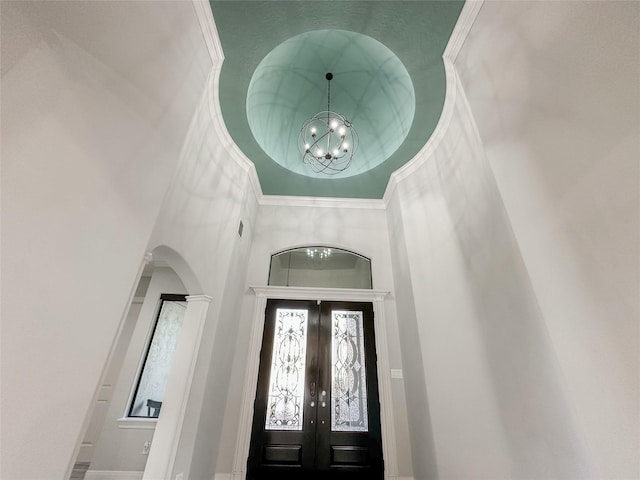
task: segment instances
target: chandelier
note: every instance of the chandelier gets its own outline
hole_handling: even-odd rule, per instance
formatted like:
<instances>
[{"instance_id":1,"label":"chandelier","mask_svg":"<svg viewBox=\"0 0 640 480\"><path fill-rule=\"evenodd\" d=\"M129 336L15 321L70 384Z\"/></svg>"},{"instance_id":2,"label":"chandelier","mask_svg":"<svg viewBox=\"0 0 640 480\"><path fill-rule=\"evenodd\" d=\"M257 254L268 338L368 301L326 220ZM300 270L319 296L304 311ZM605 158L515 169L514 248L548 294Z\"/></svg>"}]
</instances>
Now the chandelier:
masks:
<instances>
[{"instance_id":1,"label":"chandelier","mask_svg":"<svg viewBox=\"0 0 640 480\"><path fill-rule=\"evenodd\" d=\"M303 162L309 165L314 172L334 175L343 171L349 166L358 144L358 138L357 133L352 124L341 114L331 111L330 102L331 81L334 75L329 72L325 77L328 83L327 94L327 110L318 113L305 121L299 135L298 145L303 156Z\"/></svg>"}]
</instances>

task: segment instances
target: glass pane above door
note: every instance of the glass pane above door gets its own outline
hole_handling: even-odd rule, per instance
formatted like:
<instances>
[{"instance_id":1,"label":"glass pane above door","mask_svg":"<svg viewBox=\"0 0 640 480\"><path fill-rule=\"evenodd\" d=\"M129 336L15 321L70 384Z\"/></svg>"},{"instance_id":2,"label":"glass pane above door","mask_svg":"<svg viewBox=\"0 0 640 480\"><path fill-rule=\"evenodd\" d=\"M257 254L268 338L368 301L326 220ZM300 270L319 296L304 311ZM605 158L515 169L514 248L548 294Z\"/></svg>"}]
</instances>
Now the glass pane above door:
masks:
<instances>
[{"instance_id":1,"label":"glass pane above door","mask_svg":"<svg viewBox=\"0 0 640 480\"><path fill-rule=\"evenodd\" d=\"M290 309L278 308L276 314L270 374L265 430L302 430L307 336L308 326L308 311L301 309Z\"/></svg>"},{"instance_id":2,"label":"glass pane above door","mask_svg":"<svg viewBox=\"0 0 640 480\"><path fill-rule=\"evenodd\" d=\"M322 246L313 246L289 250L272 255L271 260L268 285L275 286L319 287L372 289L371 264L370 259L352 252L345 250Z\"/></svg>"},{"instance_id":3,"label":"glass pane above door","mask_svg":"<svg viewBox=\"0 0 640 480\"><path fill-rule=\"evenodd\" d=\"M332 330L331 348L332 352L331 430L333 431L364 432L368 431L367 392L363 323L363 311L351 311L333 310L331 314Z\"/></svg>"}]
</instances>

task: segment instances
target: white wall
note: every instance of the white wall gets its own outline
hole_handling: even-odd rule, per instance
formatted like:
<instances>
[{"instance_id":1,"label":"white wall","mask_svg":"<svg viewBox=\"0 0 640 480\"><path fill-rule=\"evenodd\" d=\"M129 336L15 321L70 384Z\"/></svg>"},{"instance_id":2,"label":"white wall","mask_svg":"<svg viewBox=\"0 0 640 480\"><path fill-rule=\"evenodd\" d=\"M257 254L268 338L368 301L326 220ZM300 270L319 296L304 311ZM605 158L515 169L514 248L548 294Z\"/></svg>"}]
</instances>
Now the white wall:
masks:
<instances>
[{"instance_id":1,"label":"white wall","mask_svg":"<svg viewBox=\"0 0 640 480\"><path fill-rule=\"evenodd\" d=\"M129 347L124 356L120 373L113 387L113 393L107 414L91 460L90 470L107 471L143 471L147 458L142 452L143 444L152 440L156 420L150 420L148 428L135 428L141 422L133 419L130 423L117 421L127 416L128 403L151 336L157 315L161 294L187 294L186 288L172 269L164 267L154 268L149 286L129 342Z\"/></svg>"},{"instance_id":2,"label":"white wall","mask_svg":"<svg viewBox=\"0 0 640 480\"><path fill-rule=\"evenodd\" d=\"M193 272L202 291L189 294L202 293L212 297L198 353L193 382L187 399L186 416L178 440L178 452L172 476L182 472L185 478L210 480L216 471L216 455L220 442L235 342L239 326L238 317L246 285L245 278L257 210L257 200L250 173L252 166L240 155L225 133L216 96L219 64L210 75L206 95L197 108L179 167L167 193L150 242L151 249L161 246L169 247L179 254ZM240 220L245 224L242 237L237 234Z\"/></svg>"},{"instance_id":3,"label":"white wall","mask_svg":"<svg viewBox=\"0 0 640 480\"><path fill-rule=\"evenodd\" d=\"M389 241L392 246L391 253L395 291L398 336L401 347L404 382L404 390L408 423L408 446L411 452L413 477L417 479L438 479L438 474L429 402L426 387L422 348L420 340L411 276L410 265L398 195L393 195L387 207Z\"/></svg>"},{"instance_id":4,"label":"white wall","mask_svg":"<svg viewBox=\"0 0 640 480\"><path fill-rule=\"evenodd\" d=\"M485 158L462 90L453 70L449 68L454 110L443 138L429 157L416 164L411 174L402 176L390 199L389 223L402 230L391 233L395 249L396 286L398 291L410 290L414 301L416 325L410 308L405 306L410 323L399 322L405 366L416 346L420 349L431 434L412 429L414 469L418 478L580 478L590 473L563 390L555 355L490 168ZM423 394L419 368L414 369L418 386L407 389L409 406L415 405ZM409 408L409 423L429 429L429 422L421 417L426 412ZM431 436L436 465L429 464L432 459Z\"/></svg>"},{"instance_id":5,"label":"white wall","mask_svg":"<svg viewBox=\"0 0 640 480\"><path fill-rule=\"evenodd\" d=\"M267 285L270 260L272 254L288 248L306 245L323 245L344 248L371 258L374 289L394 291L385 211L381 202L372 207L364 202L355 206L358 202L351 202L351 207L336 201L336 206L322 206L327 204L321 200L315 205L295 202L291 205L260 205L257 217L247 275L247 285ZM222 444L218 453L218 472L231 472L238 428L244 378L247 366L249 334L254 315L253 294L246 292L240 318L236 318L240 325L233 363L232 377L226 409L224 428L226 443ZM395 422L400 475L412 476L402 380L393 380L393 401L392 410ZM402 369L396 325L395 302L392 296L385 301L385 309L388 326L390 368Z\"/></svg>"},{"instance_id":6,"label":"white wall","mask_svg":"<svg viewBox=\"0 0 640 480\"><path fill-rule=\"evenodd\" d=\"M2 2L2 423L2 479L62 478L69 474L115 333L128 305L152 228L210 66L210 62L191 2Z\"/></svg>"},{"instance_id":7,"label":"white wall","mask_svg":"<svg viewBox=\"0 0 640 480\"><path fill-rule=\"evenodd\" d=\"M112 354L106 371L102 379L102 384L95 402L93 411L76 459L76 463L90 464L108 412L124 359L130 343L150 281L151 277L147 276L147 272L143 271L143 275L138 283L133 299Z\"/></svg>"},{"instance_id":8,"label":"white wall","mask_svg":"<svg viewBox=\"0 0 640 480\"><path fill-rule=\"evenodd\" d=\"M640 202L640 56L640 3L634 2L485 2L457 63L482 140L541 311L577 429L585 443L594 478L640 478L640 429L639 286Z\"/></svg>"}]
</instances>

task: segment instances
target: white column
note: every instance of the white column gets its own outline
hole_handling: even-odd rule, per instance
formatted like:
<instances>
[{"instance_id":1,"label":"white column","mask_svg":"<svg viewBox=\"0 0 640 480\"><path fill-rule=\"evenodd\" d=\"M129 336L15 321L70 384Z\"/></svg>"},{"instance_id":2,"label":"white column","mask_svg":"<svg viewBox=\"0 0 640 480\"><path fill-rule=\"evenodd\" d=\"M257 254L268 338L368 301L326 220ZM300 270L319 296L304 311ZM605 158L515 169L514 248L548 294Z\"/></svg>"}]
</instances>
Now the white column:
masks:
<instances>
[{"instance_id":1,"label":"white column","mask_svg":"<svg viewBox=\"0 0 640 480\"><path fill-rule=\"evenodd\" d=\"M375 293L375 299L373 303L374 311L374 322L377 358L377 368L379 389L383 455L385 467L385 480L394 480L398 479L398 465L395 428L393 413L393 403L391 387L391 373L389 361L389 353L387 334L387 326L384 308L385 293Z\"/></svg>"},{"instance_id":2,"label":"white column","mask_svg":"<svg viewBox=\"0 0 640 480\"><path fill-rule=\"evenodd\" d=\"M212 297L205 295L187 296L187 307L171 370L161 411L156 427L144 474L142 480L169 480L173 469L185 415L204 327L209 305Z\"/></svg>"},{"instance_id":3,"label":"white column","mask_svg":"<svg viewBox=\"0 0 640 480\"><path fill-rule=\"evenodd\" d=\"M243 480L246 476L246 465L249 453L251 432L253 417L253 406L256 394L259 369L260 353L263 335L267 297L266 293L254 289L256 296L253 320L251 331L249 352L241 406L240 424L236 444L232 476L232 480Z\"/></svg>"}]
</instances>

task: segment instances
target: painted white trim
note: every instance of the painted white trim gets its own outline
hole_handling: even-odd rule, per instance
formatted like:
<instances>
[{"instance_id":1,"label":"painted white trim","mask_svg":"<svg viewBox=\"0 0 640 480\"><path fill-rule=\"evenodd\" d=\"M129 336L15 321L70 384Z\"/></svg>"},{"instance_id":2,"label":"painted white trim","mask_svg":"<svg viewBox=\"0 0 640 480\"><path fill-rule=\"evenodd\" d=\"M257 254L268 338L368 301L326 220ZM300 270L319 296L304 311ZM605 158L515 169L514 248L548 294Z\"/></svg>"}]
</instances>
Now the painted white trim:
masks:
<instances>
[{"instance_id":1,"label":"painted white trim","mask_svg":"<svg viewBox=\"0 0 640 480\"><path fill-rule=\"evenodd\" d=\"M399 182L421 168L426 161L428 161L445 136L448 130L455 111L458 82L454 62L468 36L472 26L485 0L467 0L458 19L443 55L446 81L445 90L445 100L442 112L435 129L425 145L412 160L408 161L404 166L392 173L383 198L385 204L387 206Z\"/></svg>"},{"instance_id":2,"label":"painted white trim","mask_svg":"<svg viewBox=\"0 0 640 480\"><path fill-rule=\"evenodd\" d=\"M213 476L212 480L236 480L239 478L237 477L234 478L233 474L229 473L217 473ZM414 480L414 477L402 476L404 477L396 477L396 480Z\"/></svg>"},{"instance_id":3,"label":"painted white trim","mask_svg":"<svg viewBox=\"0 0 640 480\"><path fill-rule=\"evenodd\" d=\"M85 480L141 480L143 476L143 471L117 471L95 470L88 470L85 475Z\"/></svg>"},{"instance_id":4,"label":"painted white trim","mask_svg":"<svg viewBox=\"0 0 640 480\"><path fill-rule=\"evenodd\" d=\"M250 335L248 352L249 352L244 382L240 413L239 417L240 421L236 443L232 474L232 480L243 480L246 475L246 463L248 456L253 414L252 409L256 393L259 364L259 355L263 333L264 325L263 319L266 306L266 296L262 294L256 294L255 305L252 324L250 330Z\"/></svg>"},{"instance_id":5,"label":"painted white trim","mask_svg":"<svg viewBox=\"0 0 640 480\"><path fill-rule=\"evenodd\" d=\"M240 414L240 422L235 451L232 476L232 480L243 480L246 475L246 462L248 457L253 414L252 410L256 392L259 366L259 357L264 325L264 315L267 299L293 299L345 301L361 301L373 303L378 375L380 397L383 457L385 461L385 480L397 480L398 467L396 442L391 393L391 374L389 366L386 319L384 312L384 299L390 292L379 290L348 289L294 287L249 286L256 296L253 320L250 333L249 354L245 376Z\"/></svg>"},{"instance_id":6,"label":"painted white trim","mask_svg":"<svg viewBox=\"0 0 640 480\"><path fill-rule=\"evenodd\" d=\"M379 299L381 300L391 292L384 290L362 289L336 288L298 287L274 286L254 286L250 285L249 288L253 290L257 296L262 296L273 299L288 299L295 300L299 299L306 300L357 301L373 302Z\"/></svg>"},{"instance_id":7,"label":"painted white trim","mask_svg":"<svg viewBox=\"0 0 640 480\"><path fill-rule=\"evenodd\" d=\"M192 0L195 12L211 59L214 66L219 64L221 65L224 59L224 55L217 29L210 5L208 0Z\"/></svg>"},{"instance_id":8,"label":"painted white trim","mask_svg":"<svg viewBox=\"0 0 640 480\"><path fill-rule=\"evenodd\" d=\"M186 296L186 301L189 302L203 302L210 303L213 299L214 298L208 295L200 294L198 295L190 295Z\"/></svg>"},{"instance_id":9,"label":"painted white trim","mask_svg":"<svg viewBox=\"0 0 640 480\"><path fill-rule=\"evenodd\" d=\"M254 164L244 154L234 142L224 123L219 100L219 78L224 58L224 54L212 11L208 0L192 0L196 14L212 63L212 67L206 87L207 102L214 130L225 145L225 149L228 153L230 158L244 171L248 174L250 183L258 200L262 197L262 191Z\"/></svg>"},{"instance_id":10,"label":"painted white trim","mask_svg":"<svg viewBox=\"0 0 640 480\"><path fill-rule=\"evenodd\" d=\"M222 117L222 111L220 107L219 87L220 73L224 59L224 53L211 7L208 0L191 0L196 13L202 34L211 58L212 65L207 84L207 101L214 129L218 135L226 144L226 150L231 154L230 157L249 175L249 181L258 201L262 196L262 189L255 166L252 161L248 159L232 139Z\"/></svg>"},{"instance_id":11,"label":"painted white trim","mask_svg":"<svg viewBox=\"0 0 640 480\"><path fill-rule=\"evenodd\" d=\"M226 127L221 110L219 98L219 80L222 63L214 65L209 76L207 91L207 100L213 128L220 140L224 143L225 151L229 158L237 164L242 170L248 174L251 185L257 198L260 200L263 195L255 167L254 163L249 160L233 140Z\"/></svg>"},{"instance_id":12,"label":"painted white trim","mask_svg":"<svg viewBox=\"0 0 640 480\"><path fill-rule=\"evenodd\" d=\"M447 59L454 63L468 36L470 31L485 0L466 0L462 10L443 54L443 58Z\"/></svg>"},{"instance_id":13,"label":"painted white trim","mask_svg":"<svg viewBox=\"0 0 640 480\"><path fill-rule=\"evenodd\" d=\"M208 0L191 0L212 62L212 67L207 84L207 102L214 129L220 138L225 144L225 150L229 153L229 157L238 164L243 171L247 172L250 183L258 200L263 196L262 191L254 164L244 154L234 142L224 123L219 100L219 78L223 62L225 57L211 8Z\"/></svg>"},{"instance_id":14,"label":"painted white trim","mask_svg":"<svg viewBox=\"0 0 640 480\"><path fill-rule=\"evenodd\" d=\"M418 170L431 158L432 154L436 151L447 132L455 111L455 102L457 94L457 85L455 68L452 62L443 58L445 68L446 80L446 86L445 101L442 113L434 132L425 145L416 156L402 167L392 173L383 198L387 206L398 184L403 180Z\"/></svg>"},{"instance_id":15,"label":"painted white trim","mask_svg":"<svg viewBox=\"0 0 640 480\"><path fill-rule=\"evenodd\" d=\"M345 208L366 209L373 209L384 210L386 207L384 201L380 199L345 198L325 197L288 196L270 195L263 195L259 200L259 205L278 206L311 207Z\"/></svg>"},{"instance_id":16,"label":"painted white trim","mask_svg":"<svg viewBox=\"0 0 640 480\"><path fill-rule=\"evenodd\" d=\"M216 473L213 478L212 480L232 480L232 474L228 473Z\"/></svg>"},{"instance_id":17,"label":"painted white trim","mask_svg":"<svg viewBox=\"0 0 640 480\"><path fill-rule=\"evenodd\" d=\"M125 417L117 419L118 428L125 429L148 430L155 430L157 423L157 418L145 418Z\"/></svg>"},{"instance_id":18,"label":"painted white trim","mask_svg":"<svg viewBox=\"0 0 640 480\"><path fill-rule=\"evenodd\" d=\"M387 332L387 326L384 305L384 295L376 295L373 303L374 313L374 322L376 346L378 378L380 400L383 454L385 469L385 478L389 480L396 480L398 472L398 462L396 444L395 424L393 414L393 403L391 387L391 378Z\"/></svg>"}]
</instances>

